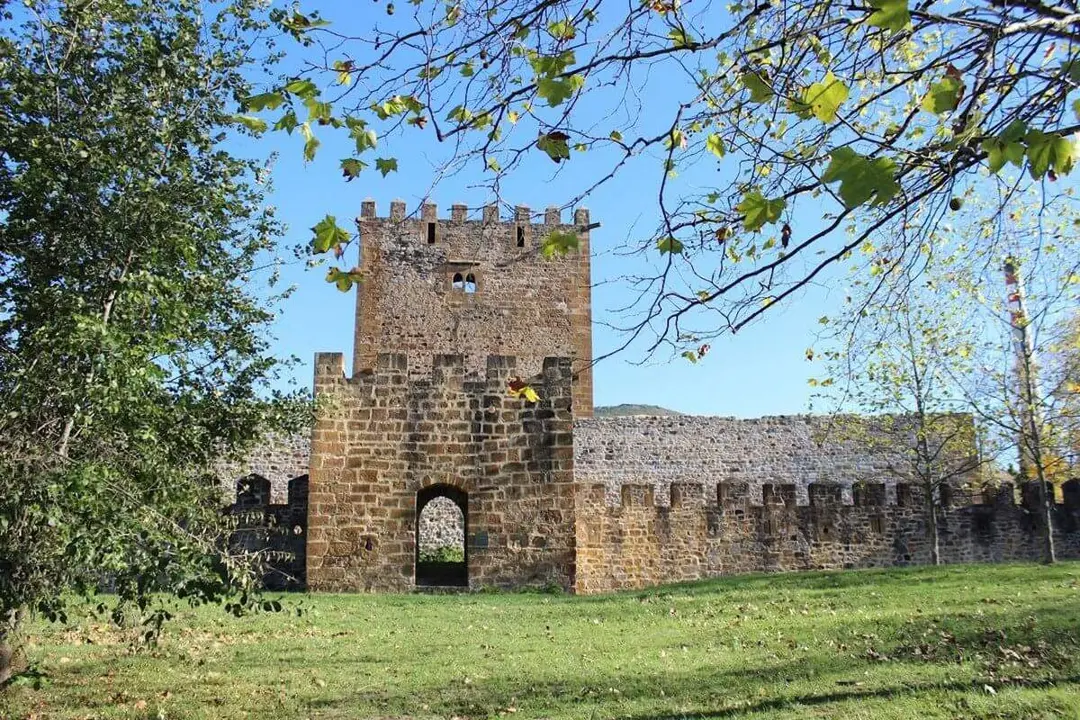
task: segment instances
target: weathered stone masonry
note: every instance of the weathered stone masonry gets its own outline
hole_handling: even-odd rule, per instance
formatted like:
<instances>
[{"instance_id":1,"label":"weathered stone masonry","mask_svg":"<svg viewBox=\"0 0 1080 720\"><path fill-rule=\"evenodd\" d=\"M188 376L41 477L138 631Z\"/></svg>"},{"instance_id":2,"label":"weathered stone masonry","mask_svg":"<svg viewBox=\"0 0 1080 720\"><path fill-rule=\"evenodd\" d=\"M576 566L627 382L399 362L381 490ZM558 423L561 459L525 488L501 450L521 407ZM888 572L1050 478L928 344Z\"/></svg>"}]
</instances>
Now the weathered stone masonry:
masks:
<instances>
[{"instance_id":1,"label":"weathered stone masonry","mask_svg":"<svg viewBox=\"0 0 1080 720\"><path fill-rule=\"evenodd\" d=\"M752 503L746 483L723 483L706 495L701 483L677 482L670 484L670 502L664 506L656 503L652 486L624 484L616 505L606 502L607 486L578 487L578 499L575 591L592 593L751 572L857 568L930 563L931 559L927 530L926 502L920 486L896 483L896 502L887 502L884 483L867 483L854 487L854 505L843 505L840 485L811 484L808 488L809 504L797 504L795 485L762 485L762 503ZM1016 504L1012 485L1003 486L986 504L972 504L961 494L940 510L941 551L943 562L994 562L1038 559L1040 555L1036 484L1025 485L1023 505ZM1080 558L1080 480L1067 483L1065 504L1056 506L1053 523L1060 557Z\"/></svg>"},{"instance_id":2,"label":"weathered stone masonry","mask_svg":"<svg viewBox=\"0 0 1080 720\"><path fill-rule=\"evenodd\" d=\"M671 482L699 482L711 490L718 483L740 483L748 485L752 500L760 503L762 484L794 484L799 502L808 503L807 487L813 483L832 483L842 487L846 502L851 502L850 487L858 482L885 482L891 500L898 470L905 468L905 460L886 443L868 444L845 438L835 428L837 419L825 416L782 416L751 419L680 415L659 417L639 416L586 419L575 421L575 478L581 485L602 484L608 488L608 502L617 502L620 487L628 483L653 485L658 501L665 504Z\"/></svg>"},{"instance_id":3,"label":"weathered stone masonry","mask_svg":"<svg viewBox=\"0 0 1080 720\"><path fill-rule=\"evenodd\" d=\"M467 379L462 356L436 356L431 378L413 378L404 354L379 354L375 369L345 379L342 354L321 354L317 357L316 394L329 401L313 431L307 553L308 587L315 590L404 590L413 588L416 554L416 500L419 490L433 486L455 487L468 493L466 520L469 583L474 586L572 585L574 556L574 505L570 359L544 360L541 373L530 380L542 399L536 405L506 394L507 380L518 373L515 357L489 356L483 379Z\"/></svg>"},{"instance_id":4,"label":"weathered stone masonry","mask_svg":"<svg viewBox=\"0 0 1080 720\"><path fill-rule=\"evenodd\" d=\"M563 224L559 209L547 209L542 223L532 223L530 209L519 206L512 221L499 222L497 206L486 207L480 220L467 219L465 205L453 205L450 219L439 219L435 204L422 205L419 218L406 217L404 202L392 202L388 219L376 217L375 202L365 201L358 221L361 238L361 268L364 278L358 289L353 371L372 367L378 353L395 352L408 355L414 376L429 375L436 354L462 354L468 371L483 372L483 359L492 354L517 356L521 375L538 374L545 356L572 357L575 371L574 413L578 417L592 416L592 361L589 220L588 210L576 210L571 224ZM553 231L576 234L580 242L577 251L549 259L540 256L540 242ZM454 277L460 278L461 287L454 287Z\"/></svg>"},{"instance_id":5,"label":"weathered stone masonry","mask_svg":"<svg viewBox=\"0 0 1080 720\"><path fill-rule=\"evenodd\" d=\"M829 429L833 419L802 416L748 420L695 416L592 418L589 214L580 209L566 226L555 209L534 225L526 208L518 208L512 221L499 222L495 208L485 208L482 220L467 220L464 206L454 206L449 220L439 220L434 205L422 206L418 219L406 217L403 203L392 203L389 218L376 218L374 203L365 202L359 220L364 280L359 291L352 377L346 377L343 354L323 353L316 356L315 389L320 411L309 437L275 438L247 464L221 466L222 476L242 479L232 512L241 520L234 541L250 549L268 549L277 554L267 585L337 591L412 590L419 581L417 510L434 497L453 502L433 522L452 523L463 510L467 572L460 577L471 587L549 585L590 593L746 572L878 566L929 562L925 501L919 487L898 482L904 449L843 439ZM971 502L957 487L943 497L941 549L945 562L1037 559L1040 552L1033 486L1018 504L1010 487L983 503ZM1054 514L1059 556L1080 558L1080 481L1072 480ZM582 240L578 251L549 261L540 257L539 242L550 231L574 232ZM507 393L508 383L519 376L535 388L541 400L534 405ZM431 534L457 539L462 528L438 525Z\"/></svg>"}]
</instances>

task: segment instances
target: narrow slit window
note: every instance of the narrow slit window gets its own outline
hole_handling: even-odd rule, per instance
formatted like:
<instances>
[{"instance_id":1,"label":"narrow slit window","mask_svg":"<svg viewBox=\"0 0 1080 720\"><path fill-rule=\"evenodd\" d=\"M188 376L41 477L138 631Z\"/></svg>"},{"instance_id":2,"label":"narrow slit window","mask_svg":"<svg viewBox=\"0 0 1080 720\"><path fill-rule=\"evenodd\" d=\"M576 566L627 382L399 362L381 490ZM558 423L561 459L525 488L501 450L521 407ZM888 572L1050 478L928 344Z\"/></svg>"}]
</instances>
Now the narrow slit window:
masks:
<instances>
[{"instance_id":1,"label":"narrow slit window","mask_svg":"<svg viewBox=\"0 0 1080 720\"><path fill-rule=\"evenodd\" d=\"M475 293L477 289L476 280L474 275L470 273L465 278L463 288L465 293L470 294Z\"/></svg>"},{"instance_id":2,"label":"narrow slit window","mask_svg":"<svg viewBox=\"0 0 1080 720\"><path fill-rule=\"evenodd\" d=\"M433 222L429 222L427 225L427 244L435 244L436 240L436 224Z\"/></svg>"},{"instance_id":3,"label":"narrow slit window","mask_svg":"<svg viewBox=\"0 0 1080 720\"><path fill-rule=\"evenodd\" d=\"M465 284L464 278L461 273L455 273L453 277L452 284L452 288L455 290L464 290Z\"/></svg>"},{"instance_id":4,"label":"narrow slit window","mask_svg":"<svg viewBox=\"0 0 1080 720\"><path fill-rule=\"evenodd\" d=\"M524 227L520 226L516 226L516 241L517 247L525 247L525 232Z\"/></svg>"}]
</instances>

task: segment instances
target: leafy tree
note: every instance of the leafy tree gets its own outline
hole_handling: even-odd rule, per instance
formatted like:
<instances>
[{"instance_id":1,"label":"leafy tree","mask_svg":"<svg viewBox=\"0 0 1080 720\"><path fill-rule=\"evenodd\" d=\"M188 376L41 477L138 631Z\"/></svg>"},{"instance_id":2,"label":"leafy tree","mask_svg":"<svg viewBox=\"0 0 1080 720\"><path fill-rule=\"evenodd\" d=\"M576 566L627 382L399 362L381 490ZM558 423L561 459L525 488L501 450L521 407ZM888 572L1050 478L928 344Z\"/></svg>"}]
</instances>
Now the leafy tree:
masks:
<instances>
[{"instance_id":1,"label":"leafy tree","mask_svg":"<svg viewBox=\"0 0 1080 720\"><path fill-rule=\"evenodd\" d=\"M152 593L165 589L198 604L241 595L234 608L250 600L247 558L228 553L220 486L207 470L215 456L241 450L268 427L289 428L302 406L267 388L281 364L268 354L267 331L275 303L252 285L273 261L280 226L263 200L262 168L222 147L236 98L251 94L246 78L261 60L251 45L265 29L255 0L208 6L195 0L101 0L93 3L29 0L17 9L0 1L0 513L0 682L11 674L19 621L30 611L61 620L70 591L91 592L103 578L111 578L119 597L114 618L133 608L151 638L169 613L152 602Z\"/></svg>"},{"instance_id":2,"label":"leafy tree","mask_svg":"<svg viewBox=\"0 0 1080 720\"><path fill-rule=\"evenodd\" d=\"M627 4L557 0L413 0L402 8L388 2L383 20L366 12L357 30L296 8L275 15L280 27L303 44L296 76L244 99L243 106L266 119L257 123L300 136L305 158L315 157L324 131L346 132L356 151L340 161L343 177L411 170L387 154L426 135L445 144L434 177L462 169L483 173L497 198L504 179L514 173L554 169L568 204L625 174L655 173L658 227L633 246L656 260L652 270L630 279L640 296L626 342L653 331L650 347L692 347L708 336L737 330L818 279L881 233L903 240L894 256L856 259L866 265L910 259L973 188L988 197L1018 186L1020 171L1037 181L1053 181L1073 168L1080 99L1080 13L1071 5L1040 2L911 3L906 0L872 0L856 3L814 0L719 4L658 0ZM352 236L343 229L319 250L337 252ZM583 171L583 152L593 159Z\"/></svg>"},{"instance_id":3,"label":"leafy tree","mask_svg":"<svg viewBox=\"0 0 1080 720\"><path fill-rule=\"evenodd\" d=\"M1080 249L1071 230L1076 215L1059 206L1053 218L1015 216L1009 233L1016 251L1008 259L1026 287L1026 313L1017 316L1007 297L1017 291L1017 286L1002 283L999 297L985 303L982 340L974 348L980 360L979 371L964 380L965 391L976 414L994 430L998 447L1011 452L1019 464L1021 481L1037 480L1045 561L1054 563L1056 556L1053 539L1054 486L1068 479L1068 447L1078 430L1068 362L1053 362L1055 351L1069 344L1067 314L1073 312L1080 297ZM1020 344L1015 333L1022 327L1025 341ZM995 270L1003 276L1003 268L986 268L987 274ZM1051 231L1046 225L1057 225L1059 232Z\"/></svg>"},{"instance_id":4,"label":"leafy tree","mask_svg":"<svg viewBox=\"0 0 1080 720\"><path fill-rule=\"evenodd\" d=\"M933 564L940 564L940 517L944 500L957 485L969 483L985 459L977 451L976 427L966 396L956 379L973 371L971 347L975 340L963 312L948 303L942 303L925 287L926 267L902 266L887 272L885 292L877 293L878 287L865 289L865 295L852 303L859 322L845 325L833 339L837 348L823 351L829 376L811 381L837 410L856 411L859 415L835 414L832 433L897 456L898 460L890 469L899 480L916 483L922 491Z\"/></svg>"},{"instance_id":5,"label":"leafy tree","mask_svg":"<svg viewBox=\"0 0 1080 720\"><path fill-rule=\"evenodd\" d=\"M1080 312L1063 321L1058 329L1059 341L1051 348L1050 359L1054 371L1060 378L1060 386L1055 388L1064 420L1064 444L1067 450L1068 456L1063 463L1071 473L1076 474L1080 458Z\"/></svg>"},{"instance_id":6,"label":"leafy tree","mask_svg":"<svg viewBox=\"0 0 1080 720\"><path fill-rule=\"evenodd\" d=\"M946 373L947 396L953 406L972 414L985 432L979 437L983 461L1001 458L1021 465L1020 481L1039 480L1041 529L1045 560L1053 562L1052 507L1055 495L1045 485L1066 479L1067 439L1076 429L1075 416L1068 411L1068 362L1051 362L1057 349L1067 346L1067 320L1074 314L1080 288L1080 248L1074 228L1080 226L1080 214L1071 191L1054 196L1037 187L1028 192L1010 191L1009 201L1015 209L993 221L987 221L980 205L1001 202L977 197L950 223L908 263L879 264L876 276L857 276L852 285L851 318L839 326L843 339L853 338L852 348L875 338L888 339L897 352L907 334L898 329L881 336L878 326L884 321L893 324L916 309L915 337L927 343L920 354L935 358L937 373ZM1017 284L1006 284L1005 259L1016 265L1026 287L1026 316L1014 315ZM884 238L873 252L890 256L902 238ZM1015 327L1023 325L1028 340L1022 350L1016 341ZM898 370L891 378L908 382Z\"/></svg>"}]
</instances>

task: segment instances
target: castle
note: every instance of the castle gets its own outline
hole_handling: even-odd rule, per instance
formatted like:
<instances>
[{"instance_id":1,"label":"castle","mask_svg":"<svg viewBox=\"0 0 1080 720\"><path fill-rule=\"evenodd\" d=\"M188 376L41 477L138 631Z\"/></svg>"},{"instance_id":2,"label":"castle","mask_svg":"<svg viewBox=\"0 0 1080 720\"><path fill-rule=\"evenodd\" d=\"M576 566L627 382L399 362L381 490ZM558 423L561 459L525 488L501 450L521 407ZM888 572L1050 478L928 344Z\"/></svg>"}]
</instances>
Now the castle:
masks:
<instances>
[{"instance_id":1,"label":"castle","mask_svg":"<svg viewBox=\"0 0 1080 720\"><path fill-rule=\"evenodd\" d=\"M244 464L225 471L240 481L233 511L278 529L264 535L241 529L237 541L280 552L268 585L326 591L409 591L419 586L500 587L552 586L584 594L745 572L900 565L930 562L926 507L921 486L903 482L897 471L903 449L829 436L829 418L802 416L744 420L716 417L593 417L589 214L579 208L569 224L552 208L536 224L528 208L518 207L512 221L502 222L494 205L472 220L460 204L443 220L431 203L409 218L402 202L391 203L389 217L377 217L374 202L364 201L359 219L363 282L358 290L352 375L346 377L343 353L319 353L315 362L316 419L309 437L273 438ZM1034 488L1024 487L1019 503L1010 485L983 499L961 492L958 484L940 496L941 554L946 562L1033 559L1040 555ZM431 559L421 554L429 512L459 512L460 557ZM1072 480L1055 512L1059 556L1080 557L1080 481ZM553 231L575 233L580 246L563 256L544 258L539 243ZM526 382L540 398L534 403L507 390Z\"/></svg>"}]
</instances>

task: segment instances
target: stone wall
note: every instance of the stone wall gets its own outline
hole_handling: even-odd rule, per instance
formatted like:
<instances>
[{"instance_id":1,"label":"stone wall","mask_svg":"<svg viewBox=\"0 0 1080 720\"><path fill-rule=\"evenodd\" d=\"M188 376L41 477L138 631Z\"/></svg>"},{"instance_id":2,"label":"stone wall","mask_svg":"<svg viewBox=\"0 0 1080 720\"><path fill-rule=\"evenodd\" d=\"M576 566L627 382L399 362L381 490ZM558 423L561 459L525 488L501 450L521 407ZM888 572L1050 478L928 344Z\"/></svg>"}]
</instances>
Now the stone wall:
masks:
<instances>
[{"instance_id":1,"label":"stone wall","mask_svg":"<svg viewBox=\"0 0 1080 720\"><path fill-rule=\"evenodd\" d=\"M581 485L603 484L607 489L609 502L618 501L620 487L626 484L650 484L659 503L666 504L671 482L698 482L711 491L719 483L742 483L748 486L751 499L760 503L762 484L793 484L799 503L808 503L808 487L815 483L840 484L845 501L851 502L850 487L857 482L885 482L887 496L892 502L894 486L906 465L901 450L883 442L871 442L843 427L844 423L865 422L847 416L840 425L830 416L782 416L751 419L684 415L676 416L637 416L585 419L575 421L575 478Z\"/></svg>"},{"instance_id":2,"label":"stone wall","mask_svg":"<svg viewBox=\"0 0 1080 720\"><path fill-rule=\"evenodd\" d=\"M290 480L287 484L284 502L278 502L271 497L271 483L265 478L253 474L235 483L236 500L227 510L236 525L230 540L231 550L261 553L264 568L263 585L270 589L303 589L306 584L306 556L308 503L309 491L308 476L305 474Z\"/></svg>"},{"instance_id":3,"label":"stone wall","mask_svg":"<svg viewBox=\"0 0 1080 720\"><path fill-rule=\"evenodd\" d=\"M551 358L543 361L541 374L529 379L541 397L535 405L507 394L508 380L519 373L515 357L489 356L483 377L467 377L463 356L435 356L431 377L414 378L404 354L379 354L374 369L345 378L343 355L326 353L316 356L315 393L320 403L312 440L306 578L312 591L409 590L415 583L417 493L429 487L455 488L466 493L468 586L516 587L553 584L571 589L574 563L574 502L570 358Z\"/></svg>"},{"instance_id":4,"label":"stone wall","mask_svg":"<svg viewBox=\"0 0 1080 720\"><path fill-rule=\"evenodd\" d=\"M453 501L445 497L435 497L424 509L419 522L419 541L421 552L445 548L463 548L465 543L464 530L464 520L461 511Z\"/></svg>"},{"instance_id":5,"label":"stone wall","mask_svg":"<svg viewBox=\"0 0 1080 720\"><path fill-rule=\"evenodd\" d=\"M926 500L919 486L896 484L894 500L887 502L884 483L856 485L853 505L843 505L840 486L812 484L808 489L808 505L796 502L796 485L763 485L761 503L753 502L746 483L723 483L707 494L700 483L672 482L667 506L657 505L651 485L622 485L618 505L607 503L608 487L600 484L578 489L575 591L582 593L603 592L742 573L925 564L931 561L927 532ZM1041 555L1038 532L1041 526L1035 500L1037 487L1024 487L1024 504L1016 505L1013 486L1006 486L987 504L972 504L961 494L947 500L941 511L941 553L944 562L994 562L1038 559ZM1080 558L1080 480L1067 482L1064 504L1056 506L1053 519L1059 558Z\"/></svg>"},{"instance_id":6,"label":"stone wall","mask_svg":"<svg viewBox=\"0 0 1080 720\"><path fill-rule=\"evenodd\" d=\"M435 204L423 204L418 217L407 217L404 202L391 203L389 218L378 218L374 201L364 201L358 221L361 239L360 267L364 276L357 295L354 371L373 368L378 353L394 352L409 355L411 372L418 377L430 374L434 357L440 354L463 354L468 371L483 372L485 357L494 353L520 357L518 370L523 376L539 373L545 356L570 356L575 365L574 410L576 417L592 416L590 244L588 210L576 210L571 224L563 224L558 208L547 209L541 223L533 223L529 208L518 207L512 220L500 222L497 205L486 207L480 220L468 220L465 205L453 205L450 219L439 219ZM553 231L576 234L580 243L578 249L558 258L543 258L539 250L541 240ZM472 279L472 284L454 287L454 278Z\"/></svg>"},{"instance_id":7,"label":"stone wall","mask_svg":"<svg viewBox=\"0 0 1080 720\"><path fill-rule=\"evenodd\" d=\"M214 468L215 474L221 479L225 503L230 504L236 500L237 480L252 475L256 475L268 481L270 485L269 501L273 503L287 503L290 482L295 478L307 475L310 456L310 430L291 435L269 435L242 458L235 458L219 461Z\"/></svg>"}]
</instances>

